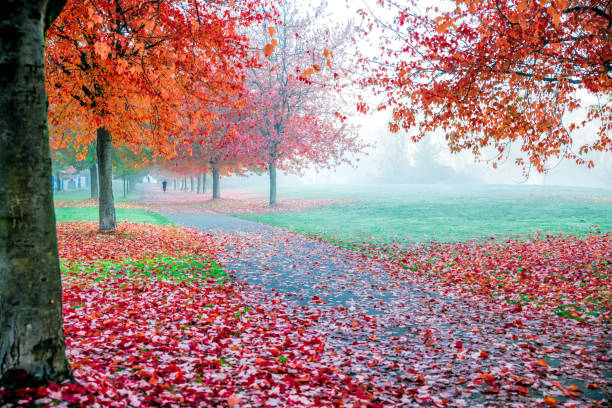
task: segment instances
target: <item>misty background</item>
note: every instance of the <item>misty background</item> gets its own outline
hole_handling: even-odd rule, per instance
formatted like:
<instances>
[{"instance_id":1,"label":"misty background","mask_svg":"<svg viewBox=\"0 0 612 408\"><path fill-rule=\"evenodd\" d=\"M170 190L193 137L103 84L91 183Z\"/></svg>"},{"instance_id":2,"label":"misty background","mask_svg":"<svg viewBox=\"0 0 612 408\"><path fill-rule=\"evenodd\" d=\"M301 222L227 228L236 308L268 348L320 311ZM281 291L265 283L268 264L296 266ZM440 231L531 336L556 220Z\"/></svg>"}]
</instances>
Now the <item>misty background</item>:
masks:
<instances>
[{"instance_id":1,"label":"misty background","mask_svg":"<svg viewBox=\"0 0 612 408\"><path fill-rule=\"evenodd\" d=\"M558 186L612 189L612 153L591 153L581 156L587 160L592 159L596 166L590 169L585 165L577 166L574 161L565 159L547 163L548 172L542 175L533 169L526 177L522 168L513 163L520 154L520 144L513 145L507 161L502 163L495 169L486 159L495 157L495 153L484 150L480 162L476 162L473 155L467 151L451 155L442 130L427 136L419 143L412 142L409 135L401 131L395 134L389 132L390 110L377 111L373 109L366 116L355 111L349 121L359 126L359 135L364 142L372 145L365 153L351 158L354 166L344 165L334 169L319 171L307 170L301 175L278 173L278 186L336 184L457 184L484 185L488 184ZM358 9L364 9L375 13L380 17L390 17L386 11L376 7L375 0L331 0L326 2L331 24L343 24L355 18ZM257 175L223 177L222 187L262 187L269 184L267 174ZM587 110L597 103L596 97L583 91L579 96L583 106L566 116L564 122L586 119ZM596 138L596 122L572 132L575 153L585 143ZM376 44L377 38L374 33L368 42L360 41L354 45L363 53L371 53L373 58L380 50ZM364 97L371 107L376 107L381 101L372 95ZM451 3L443 1L428 1L426 5L444 8ZM306 0L311 4L319 4L322 0ZM359 93L363 96L364 90L360 88ZM282 198L282 187L279 193Z\"/></svg>"}]
</instances>

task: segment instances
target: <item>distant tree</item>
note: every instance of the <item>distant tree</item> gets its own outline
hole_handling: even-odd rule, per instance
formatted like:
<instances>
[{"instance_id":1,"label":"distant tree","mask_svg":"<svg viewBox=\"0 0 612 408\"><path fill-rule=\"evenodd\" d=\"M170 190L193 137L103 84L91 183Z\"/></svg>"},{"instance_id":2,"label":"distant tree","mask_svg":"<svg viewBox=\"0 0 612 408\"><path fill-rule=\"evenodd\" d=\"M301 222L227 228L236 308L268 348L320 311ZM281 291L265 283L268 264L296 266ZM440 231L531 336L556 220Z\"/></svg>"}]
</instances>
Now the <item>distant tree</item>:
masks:
<instances>
[{"instance_id":1,"label":"distant tree","mask_svg":"<svg viewBox=\"0 0 612 408\"><path fill-rule=\"evenodd\" d=\"M360 152L364 146L359 143L352 127L345 122L343 112L345 103L340 99L335 79L340 75L333 68L334 54L341 59L343 47L349 40L349 27L329 27L325 18L325 2L311 12L306 13L298 2L284 1L278 7L278 21L251 33L252 40L256 47L262 50L265 58L261 66L247 70L248 99L253 113L250 119L249 134L244 140L248 150L256 156L254 163L267 169L270 177L269 205L274 205L277 199L276 178L277 168L290 171L299 171L307 166L324 167L334 166L347 161L345 154Z\"/></svg>"},{"instance_id":2,"label":"distant tree","mask_svg":"<svg viewBox=\"0 0 612 408\"><path fill-rule=\"evenodd\" d=\"M73 139L65 140L51 137L51 154L54 171L59 175L60 170L67 167L72 167L79 171L88 170L90 175L90 197L96 200L99 196L97 162L95 144L81 147L75 147L76 143Z\"/></svg>"},{"instance_id":3,"label":"distant tree","mask_svg":"<svg viewBox=\"0 0 612 408\"><path fill-rule=\"evenodd\" d=\"M48 135L44 61L45 31L62 10L65 2L61 0L10 1L0 7L0 129L0 386L18 387L59 382L71 378L71 370L65 355L65 343L62 324L62 292L52 195L50 150Z\"/></svg>"},{"instance_id":4,"label":"distant tree","mask_svg":"<svg viewBox=\"0 0 612 408\"><path fill-rule=\"evenodd\" d=\"M596 0L581 1L573 0L456 0L450 11L441 11L432 6L420 11L421 2L414 0L381 0L377 1L394 17L384 20L385 14L370 10L361 12L364 17L363 31L366 35L376 26L381 27L384 33L380 57L366 65L370 70L360 82L387 97L382 106L393 109L392 131L419 129L413 139L417 140L437 129L445 130L448 144L452 152L470 151L479 159L487 147L493 149L496 155L492 160L494 165L508 157L511 144L519 144L521 154L515 161L527 172L532 167L543 173L550 158L567 158L591 167L594 163L582 156L590 151L611 151L612 105L609 98L612 85L612 53L610 48L612 20L609 2ZM569 121L566 114L581 107L581 92L597 96L599 103L581 119ZM588 123L594 123L598 129L593 139L574 151L574 131Z\"/></svg>"}]
</instances>

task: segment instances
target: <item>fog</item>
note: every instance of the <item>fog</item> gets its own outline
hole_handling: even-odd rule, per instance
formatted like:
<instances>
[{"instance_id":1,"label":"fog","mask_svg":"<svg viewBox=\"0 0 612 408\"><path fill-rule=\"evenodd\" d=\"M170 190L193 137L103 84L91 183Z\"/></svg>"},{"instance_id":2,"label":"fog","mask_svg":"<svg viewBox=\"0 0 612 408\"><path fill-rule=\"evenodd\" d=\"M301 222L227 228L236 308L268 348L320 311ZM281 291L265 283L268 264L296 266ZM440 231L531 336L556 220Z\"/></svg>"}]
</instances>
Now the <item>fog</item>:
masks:
<instances>
[{"instance_id":1,"label":"fog","mask_svg":"<svg viewBox=\"0 0 612 408\"><path fill-rule=\"evenodd\" d=\"M440 132L428 136L419 144L414 144L406 133L391 134L388 129L390 114L387 110L366 115L356 113L350 120L360 126L360 136L362 140L373 145L366 153L354 158L354 166L345 165L335 169L321 171L307 170L301 175L279 175L279 184L366 184L373 183L396 184L516 184L551 185L612 189L612 153L597 153L584 157L595 161L595 167L589 170L586 165L579 166L569 159L547 162L548 173L540 174L533 170L526 177L522 169L513 162L520 152L520 145L513 145L508 160L494 169L490 163L476 162L471 153L451 154L444 141L444 134ZM358 8L371 8L378 13L385 13L375 7L374 0L329 0L328 9L336 22L341 22L354 17ZM596 98L583 92L580 96L583 107L564 118L564 122L584 119L587 107L596 103ZM581 145L595 137L596 126L592 124L585 128L572 132L576 152ZM266 175L249 177L248 184L267 183ZM374 44L359 42L360 51L369 49L372 53L377 52ZM367 101L374 106L379 102L371 96ZM246 182L243 178L238 178L230 184ZM437 6L444 7L445 2L438 1ZM494 153L490 152L489 158L494 157ZM485 152L481 158L488 158Z\"/></svg>"},{"instance_id":2,"label":"fog","mask_svg":"<svg viewBox=\"0 0 612 408\"><path fill-rule=\"evenodd\" d=\"M583 157L587 160L592 158L596 166L590 170L586 165L577 166L573 160L551 160L547 165L549 171L541 175L534 169L526 176L521 168L514 163L520 152L520 144L513 145L508 159L494 168L491 163L477 162L470 152L451 154L441 132L429 135L416 145L406 133L392 134L388 129L390 111L376 111L366 116L355 111L354 115L348 119L360 127L359 134L362 141L372 145L364 154L352 158L354 166L344 165L335 169L319 171L307 170L301 175L279 173L278 186L301 184L308 185L331 184L487 184L571 186L578 187L612 189L612 153L595 153ZM341 24L355 18L357 9L371 8L379 17L390 17L387 12L377 8L375 0L329 0L327 6L331 19L330 24ZM268 182L267 175L249 175L248 178L237 176L224 179L225 186L262 186ZM583 107L564 117L564 122L580 121L586 117L586 108L597 103L595 97L586 93L579 94ZM594 138L596 134L596 123L571 133L574 141L573 151L577 151L580 146ZM369 42L360 41L355 44L362 54L377 53L376 36L375 32ZM374 107L381 101L375 97L366 97L367 102ZM429 1L426 5L436 5L442 8L449 2L440 1L433 2ZM482 160L495 157L492 150L489 155L484 151ZM312 4L319 4L321 0L308 0ZM364 89L357 92L363 96Z\"/></svg>"},{"instance_id":3,"label":"fog","mask_svg":"<svg viewBox=\"0 0 612 408\"><path fill-rule=\"evenodd\" d=\"M597 153L585 157L594 159L595 167L590 169L585 165L578 166L571 160L559 160L549 163L550 170L544 174L539 174L533 169L527 177L523 173L523 169L514 164L514 159L518 156L511 154L508 160L493 168L491 163L475 162L474 156L469 151L451 155L442 132L427 136L419 143L413 143L406 133L393 134L388 130L389 112L382 111L367 115L355 114L350 120L360 125L359 135L362 140L372 145L364 154L352 157L353 166L344 165L335 169L318 171L311 169L300 175L279 173L278 186L299 184L310 185L333 184L487 184L571 186L578 187L612 189L612 153ZM224 180L225 186L261 186L267 183L267 175L249 175L249 177L231 177ZM579 146L594 137L596 126L592 126L573 132L575 146ZM568 120L584 115L584 109L575 112ZM520 146L515 144L510 150L518 153ZM585 97L585 106L588 106L588 97ZM483 153L483 159L488 156Z\"/></svg>"}]
</instances>

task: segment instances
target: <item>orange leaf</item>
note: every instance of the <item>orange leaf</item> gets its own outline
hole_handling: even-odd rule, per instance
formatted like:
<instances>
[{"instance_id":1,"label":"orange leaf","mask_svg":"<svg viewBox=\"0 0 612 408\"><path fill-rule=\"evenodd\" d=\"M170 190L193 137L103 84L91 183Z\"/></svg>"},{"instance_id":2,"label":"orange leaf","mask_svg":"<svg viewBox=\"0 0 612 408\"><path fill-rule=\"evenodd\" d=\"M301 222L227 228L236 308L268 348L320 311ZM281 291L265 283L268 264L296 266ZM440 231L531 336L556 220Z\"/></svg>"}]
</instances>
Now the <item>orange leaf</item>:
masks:
<instances>
[{"instance_id":1,"label":"orange leaf","mask_svg":"<svg viewBox=\"0 0 612 408\"><path fill-rule=\"evenodd\" d=\"M479 377L486 381L494 381L495 379L495 377L493 375L489 374L480 374Z\"/></svg>"},{"instance_id":2,"label":"orange leaf","mask_svg":"<svg viewBox=\"0 0 612 408\"><path fill-rule=\"evenodd\" d=\"M557 405L557 402L555 398L548 396L546 398L545 396L544 403L546 404L553 407Z\"/></svg>"},{"instance_id":3,"label":"orange leaf","mask_svg":"<svg viewBox=\"0 0 612 408\"><path fill-rule=\"evenodd\" d=\"M230 407L238 405L240 402L240 397L235 394L232 394L231 396L227 398L227 402Z\"/></svg>"},{"instance_id":4,"label":"orange leaf","mask_svg":"<svg viewBox=\"0 0 612 408\"><path fill-rule=\"evenodd\" d=\"M268 44L264 46L263 50L265 57L269 57L273 54L275 47L273 44Z\"/></svg>"},{"instance_id":5,"label":"orange leaf","mask_svg":"<svg viewBox=\"0 0 612 408\"><path fill-rule=\"evenodd\" d=\"M543 367L547 367L550 365L547 362L542 359L540 359L536 364Z\"/></svg>"},{"instance_id":6,"label":"orange leaf","mask_svg":"<svg viewBox=\"0 0 612 408\"><path fill-rule=\"evenodd\" d=\"M276 31L274 27L268 27L268 31L270 36L274 36L276 32Z\"/></svg>"}]
</instances>

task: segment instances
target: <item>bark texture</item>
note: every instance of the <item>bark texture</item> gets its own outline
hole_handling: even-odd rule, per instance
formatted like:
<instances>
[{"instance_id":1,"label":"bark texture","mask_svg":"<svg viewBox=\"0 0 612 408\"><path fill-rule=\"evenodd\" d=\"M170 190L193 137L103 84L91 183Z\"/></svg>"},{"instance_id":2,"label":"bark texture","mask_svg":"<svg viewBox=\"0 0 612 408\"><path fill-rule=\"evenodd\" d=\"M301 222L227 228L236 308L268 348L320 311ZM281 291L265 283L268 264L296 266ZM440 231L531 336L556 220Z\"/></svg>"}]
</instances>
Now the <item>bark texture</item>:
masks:
<instances>
[{"instance_id":1,"label":"bark texture","mask_svg":"<svg viewBox=\"0 0 612 408\"><path fill-rule=\"evenodd\" d=\"M47 109L44 76L44 28L50 21L46 12L48 5L54 11L61 10L63 2L8 0L0 8L0 288L0 385L10 388L59 382L72 377L65 353L62 308L62 292L53 206L50 151L48 140Z\"/></svg>"},{"instance_id":2,"label":"bark texture","mask_svg":"<svg viewBox=\"0 0 612 408\"><path fill-rule=\"evenodd\" d=\"M199 174L197 176L197 189L196 194L200 194L201 192L201 182L202 176L203 175Z\"/></svg>"},{"instance_id":3,"label":"bark texture","mask_svg":"<svg viewBox=\"0 0 612 408\"><path fill-rule=\"evenodd\" d=\"M202 194L205 194L206 192L206 173L202 173Z\"/></svg>"},{"instance_id":4,"label":"bark texture","mask_svg":"<svg viewBox=\"0 0 612 408\"><path fill-rule=\"evenodd\" d=\"M274 164L269 164L269 180L270 186L269 193L269 205L272 206L276 204L277 200L277 170Z\"/></svg>"},{"instance_id":5,"label":"bark texture","mask_svg":"<svg viewBox=\"0 0 612 408\"><path fill-rule=\"evenodd\" d=\"M99 231L111 231L116 229L116 221L112 183L112 140L109 132L103 128L97 129L97 157L99 173Z\"/></svg>"},{"instance_id":6,"label":"bark texture","mask_svg":"<svg viewBox=\"0 0 612 408\"><path fill-rule=\"evenodd\" d=\"M99 197L98 176L98 171L97 166L95 163L90 169L90 184L91 198L96 199Z\"/></svg>"},{"instance_id":7,"label":"bark texture","mask_svg":"<svg viewBox=\"0 0 612 408\"><path fill-rule=\"evenodd\" d=\"M218 199L220 199L220 176L219 169L215 167L212 167L213 185L213 200Z\"/></svg>"}]
</instances>

